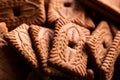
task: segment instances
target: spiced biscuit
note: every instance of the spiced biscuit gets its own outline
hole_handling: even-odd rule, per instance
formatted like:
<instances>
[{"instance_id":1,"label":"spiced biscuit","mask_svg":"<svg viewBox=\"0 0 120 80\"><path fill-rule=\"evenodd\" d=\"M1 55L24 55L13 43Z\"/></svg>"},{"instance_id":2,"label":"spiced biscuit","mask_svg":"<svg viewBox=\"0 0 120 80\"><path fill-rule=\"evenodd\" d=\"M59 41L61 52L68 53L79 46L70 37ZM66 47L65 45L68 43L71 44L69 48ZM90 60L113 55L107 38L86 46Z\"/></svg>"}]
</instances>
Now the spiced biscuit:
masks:
<instances>
[{"instance_id":1,"label":"spiced biscuit","mask_svg":"<svg viewBox=\"0 0 120 80\"><path fill-rule=\"evenodd\" d=\"M113 75L114 71L114 65L117 59L120 55L120 31L118 31L112 43L112 44L108 50L107 54L105 56L104 60L103 60L100 68L101 70L101 78L100 76L101 79L99 80L112 80Z\"/></svg>"},{"instance_id":2,"label":"spiced biscuit","mask_svg":"<svg viewBox=\"0 0 120 80\"><path fill-rule=\"evenodd\" d=\"M27 62L34 68L37 68L38 67L38 63L34 50L32 48L32 43L30 38L29 35L28 31L29 27L27 24L23 24L17 27L17 28L10 32L5 35L5 37L8 41L11 45L12 43L12 45L18 52L26 61Z\"/></svg>"},{"instance_id":3,"label":"spiced biscuit","mask_svg":"<svg viewBox=\"0 0 120 80\"><path fill-rule=\"evenodd\" d=\"M70 22L65 21L60 19L59 18L56 24L58 24L55 29L55 33L53 41L52 49L51 49L49 57L48 62L50 65L51 66L65 73L75 73L73 74L82 78L86 76L87 74L87 55L85 51L83 50L84 44L86 40L86 35L87 37L90 33L88 32L90 31L85 28ZM86 33L87 32L89 33Z\"/></svg>"},{"instance_id":4,"label":"spiced biscuit","mask_svg":"<svg viewBox=\"0 0 120 80\"><path fill-rule=\"evenodd\" d=\"M48 56L50 52L52 39L53 39L54 31L50 29L46 28L41 27L43 26L31 25L29 30L33 43L35 47L36 52L38 60L40 64L40 67L46 74L51 75L58 76L62 76L62 74L58 71L53 68L48 66L47 62L48 60Z\"/></svg>"},{"instance_id":5,"label":"spiced biscuit","mask_svg":"<svg viewBox=\"0 0 120 80\"><path fill-rule=\"evenodd\" d=\"M85 23L85 11L83 7L78 0L50 0L48 7L48 11L47 15L48 21L49 23L53 23L59 18L63 18L71 21L72 22L76 23L80 25L84 25Z\"/></svg>"},{"instance_id":6,"label":"spiced biscuit","mask_svg":"<svg viewBox=\"0 0 120 80\"><path fill-rule=\"evenodd\" d=\"M44 0L1 0L0 5L1 6L0 9L1 13L0 14L0 22L6 22L7 25L9 30L11 30L16 27L23 23L32 24L41 25L45 23L45 11L44 4Z\"/></svg>"},{"instance_id":7,"label":"spiced biscuit","mask_svg":"<svg viewBox=\"0 0 120 80\"><path fill-rule=\"evenodd\" d=\"M92 56L93 60L92 62L97 66L95 67L99 67L101 64L103 60L108 49L112 42L112 34L108 24L106 21L101 21L103 22L100 22L96 29L95 29L88 39L86 43L89 48L90 54Z\"/></svg>"}]
</instances>

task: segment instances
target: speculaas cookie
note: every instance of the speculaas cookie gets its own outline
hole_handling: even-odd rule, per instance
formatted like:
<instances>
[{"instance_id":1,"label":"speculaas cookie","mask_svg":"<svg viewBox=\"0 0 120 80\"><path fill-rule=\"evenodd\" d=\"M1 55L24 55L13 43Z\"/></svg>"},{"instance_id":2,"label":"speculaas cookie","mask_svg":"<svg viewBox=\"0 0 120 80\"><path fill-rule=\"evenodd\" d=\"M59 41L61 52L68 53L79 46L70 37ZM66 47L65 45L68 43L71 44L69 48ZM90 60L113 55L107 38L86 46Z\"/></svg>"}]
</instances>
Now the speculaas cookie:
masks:
<instances>
[{"instance_id":1,"label":"speculaas cookie","mask_svg":"<svg viewBox=\"0 0 120 80\"><path fill-rule=\"evenodd\" d=\"M38 63L34 50L32 49L32 45L30 37L28 32L29 26L25 24L23 24L17 27L17 28L10 32L5 35L5 37L8 41L18 52L26 61L27 62L34 68L37 68L38 67Z\"/></svg>"},{"instance_id":2,"label":"speculaas cookie","mask_svg":"<svg viewBox=\"0 0 120 80\"><path fill-rule=\"evenodd\" d=\"M103 59L102 63L100 67L101 71L101 79L99 80L112 80L113 75L114 71L114 67L116 60L120 55L120 31L118 31L109 49L108 50L107 54L105 56L104 61Z\"/></svg>"},{"instance_id":3,"label":"speculaas cookie","mask_svg":"<svg viewBox=\"0 0 120 80\"><path fill-rule=\"evenodd\" d=\"M1 0L0 5L1 6L0 9L0 22L6 22L6 23L9 28L9 30L10 30L18 26L23 23L32 24L40 25L44 24L45 20L45 13L44 4L44 0Z\"/></svg>"},{"instance_id":4,"label":"speculaas cookie","mask_svg":"<svg viewBox=\"0 0 120 80\"><path fill-rule=\"evenodd\" d=\"M50 52L52 39L53 39L54 31L50 29L42 27L43 26L31 25L29 31L30 34L33 42L33 44L35 47L36 52L38 61L39 61L40 65L40 67L46 74L51 75L62 76L62 74L60 74L60 72L51 67L49 67L47 63L48 59L48 56Z\"/></svg>"},{"instance_id":5,"label":"speculaas cookie","mask_svg":"<svg viewBox=\"0 0 120 80\"><path fill-rule=\"evenodd\" d=\"M67 20L58 19L58 21L56 23L55 33L54 36L52 48L50 52L48 63L51 64L49 65L65 73L70 73L68 74L75 73L73 74L82 78L86 76L87 74L87 55L83 48L86 40L86 36L88 36L90 34L88 29L85 28L70 22L65 21Z\"/></svg>"},{"instance_id":6,"label":"speculaas cookie","mask_svg":"<svg viewBox=\"0 0 120 80\"><path fill-rule=\"evenodd\" d=\"M48 12L47 16L48 18L48 22L51 23L55 22L58 18L64 18L71 21L72 22L76 23L80 25L84 25L85 23L85 12L83 7L78 0L50 0L48 7Z\"/></svg>"},{"instance_id":7,"label":"speculaas cookie","mask_svg":"<svg viewBox=\"0 0 120 80\"><path fill-rule=\"evenodd\" d=\"M94 63L97 67L100 66L103 60L108 49L112 42L112 36L108 23L106 21L102 21L102 23L101 21L95 30L94 30L88 39L86 43L87 44L89 48L90 54L92 56L93 60L92 62L96 62Z\"/></svg>"}]
</instances>

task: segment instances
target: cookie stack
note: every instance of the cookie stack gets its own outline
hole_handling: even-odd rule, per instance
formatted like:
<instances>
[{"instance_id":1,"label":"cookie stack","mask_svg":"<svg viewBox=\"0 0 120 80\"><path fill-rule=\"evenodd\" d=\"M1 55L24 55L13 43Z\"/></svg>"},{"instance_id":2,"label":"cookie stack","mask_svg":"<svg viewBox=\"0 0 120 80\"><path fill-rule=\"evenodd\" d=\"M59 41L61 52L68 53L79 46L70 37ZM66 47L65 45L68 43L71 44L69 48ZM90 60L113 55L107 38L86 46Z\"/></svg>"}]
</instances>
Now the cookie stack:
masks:
<instances>
[{"instance_id":1,"label":"cookie stack","mask_svg":"<svg viewBox=\"0 0 120 80\"><path fill-rule=\"evenodd\" d=\"M7 26L8 30L8 32L4 34L4 38L2 37L16 52L14 53L16 54L23 59L25 64L26 62L31 68L30 72L28 75L24 80L40 80L38 79L45 80L112 80L114 76L115 72L114 68L115 68L116 61L119 57L120 49L120 31L106 20L102 18L96 21L94 21L98 18L94 14L94 17L90 15L87 11L86 7L81 4L78 0L23 0L1 0L0 5L1 5L0 10L1 10L0 15L0 23L5 22ZM96 19L95 20L92 18L96 17Z\"/></svg>"}]
</instances>

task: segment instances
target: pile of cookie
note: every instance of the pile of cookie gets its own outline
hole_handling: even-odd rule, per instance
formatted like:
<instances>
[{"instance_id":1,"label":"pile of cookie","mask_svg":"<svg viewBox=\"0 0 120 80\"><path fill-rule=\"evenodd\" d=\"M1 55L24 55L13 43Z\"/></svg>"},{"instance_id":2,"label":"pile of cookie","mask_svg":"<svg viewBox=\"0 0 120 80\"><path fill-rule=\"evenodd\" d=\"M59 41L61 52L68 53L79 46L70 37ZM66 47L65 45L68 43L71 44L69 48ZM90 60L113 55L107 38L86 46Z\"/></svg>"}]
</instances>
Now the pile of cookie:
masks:
<instances>
[{"instance_id":1,"label":"pile of cookie","mask_svg":"<svg viewBox=\"0 0 120 80\"><path fill-rule=\"evenodd\" d=\"M116 74L115 69L114 70L117 59L119 59L120 53L120 31L114 26L104 19L102 19L96 22L93 19L86 10L86 7L82 5L79 1L80 0L1 0L0 5L0 33L1 37L0 35L0 47L4 46L9 45L16 51L15 55L16 54L20 55L26 64L27 63L32 68L33 72L31 71L26 80L40 80L38 79L45 80L112 80L114 75Z\"/></svg>"}]
</instances>

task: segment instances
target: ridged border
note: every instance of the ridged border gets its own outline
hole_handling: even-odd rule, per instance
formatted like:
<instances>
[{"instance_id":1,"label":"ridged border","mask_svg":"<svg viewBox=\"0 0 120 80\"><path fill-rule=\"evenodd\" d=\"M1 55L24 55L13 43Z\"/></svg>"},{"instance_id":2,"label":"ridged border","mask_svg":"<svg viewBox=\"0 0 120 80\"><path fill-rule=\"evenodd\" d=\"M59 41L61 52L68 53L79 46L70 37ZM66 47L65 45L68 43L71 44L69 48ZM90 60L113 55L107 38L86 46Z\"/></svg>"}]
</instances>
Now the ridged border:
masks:
<instances>
[{"instance_id":1,"label":"ridged border","mask_svg":"<svg viewBox=\"0 0 120 80\"><path fill-rule=\"evenodd\" d=\"M103 75L102 78L105 78L101 80L112 80L112 78L114 71L114 65L116 61L117 57L118 58L120 54L120 32L119 30L116 34L116 35L112 43L112 44L109 49L104 59L100 68L102 73L100 74Z\"/></svg>"},{"instance_id":2,"label":"ridged border","mask_svg":"<svg viewBox=\"0 0 120 80\"><path fill-rule=\"evenodd\" d=\"M1 7L2 5L1 9L8 8L8 7L12 8L13 7L20 6L28 4L34 5L37 9L35 14L30 17L26 18L28 17L22 16L24 17L20 16L19 16L15 18L11 18L13 19L9 18L0 18L0 21L6 22L7 26L11 27L12 26L18 26L23 23L31 24L42 25L45 23L45 18L46 20L45 13L44 0L39 0L36 2L37 1L27 0L19 0L21 1L17 0L9 0L11 1L1 2L0 3Z\"/></svg>"},{"instance_id":3,"label":"ridged border","mask_svg":"<svg viewBox=\"0 0 120 80\"><path fill-rule=\"evenodd\" d=\"M12 45L19 53L26 61L27 62L34 68L38 68L38 64L36 56L33 49L32 49L32 46L28 46L30 47L31 47L31 48L30 48L32 52L28 53L25 49L22 48L22 45L21 47L17 40L16 36L15 36L17 32L19 32L20 29L26 29L24 30L28 33L27 30L28 32L29 26L25 24L23 24L19 26L19 27L5 35L5 37L8 41L8 43L9 41ZM26 35L28 36L30 35ZM20 34L19 33L19 35L20 35Z\"/></svg>"},{"instance_id":4,"label":"ridged border","mask_svg":"<svg viewBox=\"0 0 120 80\"><path fill-rule=\"evenodd\" d=\"M62 72L75 73L75 75L80 76L82 78L86 77L87 73L87 55L83 50L83 49L85 42L86 39L85 38L86 34L85 36L84 30L80 29L84 27L80 27L80 26L65 20L60 18L60 19L57 20L55 29L55 33L53 41L53 43L50 55L49 54L49 59L48 61L51 65L52 66L59 70L62 70ZM81 38L75 46L74 48L76 51L76 58L77 56L76 60L79 60L79 64L75 62L76 65L73 66L72 64L68 64L62 60L61 59L63 55L64 57L64 52L67 47L69 42L68 41L66 32L66 28L65 30L63 30L64 28L62 27L67 27L64 25L68 25L69 23L70 25L69 29L70 28L74 27L77 28L78 31L80 36L81 36ZM88 33L87 35L89 35ZM64 31L61 31L62 30ZM88 31L89 33L89 30Z\"/></svg>"},{"instance_id":5,"label":"ridged border","mask_svg":"<svg viewBox=\"0 0 120 80\"><path fill-rule=\"evenodd\" d=\"M47 36L43 35L47 33L45 32L48 32L48 34L50 37L50 41L52 41L54 33L54 31L50 29L42 27L43 26L31 25L29 31L30 34L34 45L35 47L37 57L40 64L41 71L42 69L46 74L56 76L62 76L64 75L60 72L49 66L48 67L48 63L47 65L48 58L50 47L50 42L45 40L45 37ZM44 34L40 34L41 30L42 32L44 29L44 33L43 31ZM40 39L39 37L40 35ZM49 44L46 44L47 43Z\"/></svg>"},{"instance_id":6,"label":"ridged border","mask_svg":"<svg viewBox=\"0 0 120 80\"><path fill-rule=\"evenodd\" d=\"M102 60L103 60L108 49L112 42L112 34L110 30L109 26L106 21L101 21L103 22L100 22L96 29L95 29L91 35L88 39L86 43L87 45L90 49L91 54L89 55L92 55L95 60L95 65L98 65L94 67L98 67L102 64ZM102 50L98 48L101 46L103 50L102 51L101 53L100 50Z\"/></svg>"},{"instance_id":7,"label":"ridged border","mask_svg":"<svg viewBox=\"0 0 120 80\"><path fill-rule=\"evenodd\" d=\"M59 14L59 12L55 10L55 6L57 8L59 4L60 5L62 4L58 1L62 1L62 0L57 1L51 0L50 1L48 7L48 12L47 17L48 15L48 21L49 23L53 23L59 18L65 18L63 16ZM80 13L82 13L83 14L81 17L81 14L77 17L75 18L66 19L68 20L79 25L84 26L85 26L85 12L83 8L80 10L79 8ZM56 5L57 3L58 5ZM63 3L63 5L64 5L64 4ZM57 9L57 10L58 10L59 9ZM73 15L73 17L74 17L74 16Z\"/></svg>"}]
</instances>

